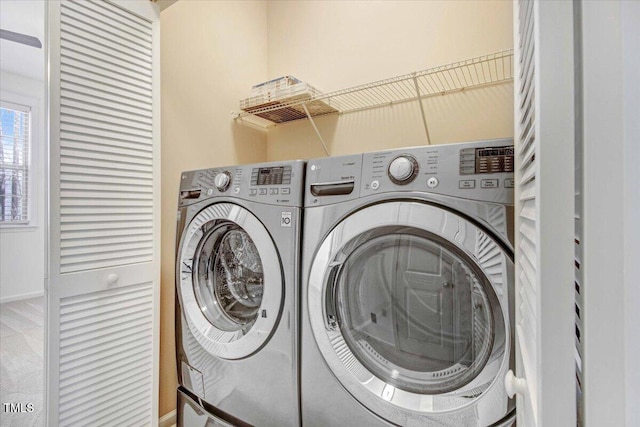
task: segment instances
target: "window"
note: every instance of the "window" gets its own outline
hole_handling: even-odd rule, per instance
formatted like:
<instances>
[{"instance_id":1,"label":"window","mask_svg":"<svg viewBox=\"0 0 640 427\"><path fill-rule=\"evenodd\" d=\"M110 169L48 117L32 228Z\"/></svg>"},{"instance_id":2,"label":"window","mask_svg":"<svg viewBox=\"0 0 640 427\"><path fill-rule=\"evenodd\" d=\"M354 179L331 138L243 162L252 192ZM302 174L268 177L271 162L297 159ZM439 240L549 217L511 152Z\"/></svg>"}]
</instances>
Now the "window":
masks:
<instances>
[{"instance_id":1,"label":"window","mask_svg":"<svg viewBox=\"0 0 640 427\"><path fill-rule=\"evenodd\" d=\"M28 224L30 218L29 199L30 133L31 111L30 107L9 103L3 101L0 106L0 224Z\"/></svg>"}]
</instances>

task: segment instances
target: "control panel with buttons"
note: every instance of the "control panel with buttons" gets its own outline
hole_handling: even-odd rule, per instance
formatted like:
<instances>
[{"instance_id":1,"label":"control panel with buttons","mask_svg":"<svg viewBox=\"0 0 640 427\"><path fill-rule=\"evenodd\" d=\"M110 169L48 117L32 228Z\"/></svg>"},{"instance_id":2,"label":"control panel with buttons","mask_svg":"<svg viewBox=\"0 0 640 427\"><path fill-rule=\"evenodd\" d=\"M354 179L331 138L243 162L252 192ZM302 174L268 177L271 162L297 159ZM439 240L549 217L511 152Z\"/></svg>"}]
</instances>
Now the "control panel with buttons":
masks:
<instances>
[{"instance_id":1,"label":"control panel with buttons","mask_svg":"<svg viewBox=\"0 0 640 427\"><path fill-rule=\"evenodd\" d=\"M310 160L307 167L307 183L305 193L305 206L320 206L371 195L382 196L386 193L428 193L474 200L502 203L512 203L514 182L513 175L513 147L511 138L463 143L438 145L391 150L338 157L332 157Z\"/></svg>"},{"instance_id":2,"label":"control panel with buttons","mask_svg":"<svg viewBox=\"0 0 640 427\"><path fill-rule=\"evenodd\" d=\"M305 161L290 161L285 162L206 169L186 172L182 174L180 186L181 190L180 201L181 205L189 204L213 197L227 197L244 199L256 202L288 206L301 206L303 197L305 165Z\"/></svg>"},{"instance_id":3,"label":"control panel with buttons","mask_svg":"<svg viewBox=\"0 0 640 427\"><path fill-rule=\"evenodd\" d=\"M387 192L410 191L426 192L470 199L502 202L513 199L513 158L514 152L511 138L485 141L419 147L370 153L364 153L362 157L362 183L360 195L379 194ZM329 165L319 165L325 169Z\"/></svg>"}]
</instances>

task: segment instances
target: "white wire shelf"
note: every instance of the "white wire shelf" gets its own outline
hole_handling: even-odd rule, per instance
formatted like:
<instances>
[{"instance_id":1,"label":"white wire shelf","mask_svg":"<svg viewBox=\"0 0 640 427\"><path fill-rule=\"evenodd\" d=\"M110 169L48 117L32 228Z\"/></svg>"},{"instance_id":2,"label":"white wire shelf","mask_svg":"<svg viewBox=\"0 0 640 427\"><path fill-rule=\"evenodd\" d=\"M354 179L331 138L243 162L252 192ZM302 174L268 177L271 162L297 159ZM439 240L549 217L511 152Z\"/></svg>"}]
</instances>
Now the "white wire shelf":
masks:
<instances>
[{"instance_id":1,"label":"white wire shelf","mask_svg":"<svg viewBox=\"0 0 640 427\"><path fill-rule=\"evenodd\" d=\"M280 123L328 114L350 112L391 105L474 88L513 81L513 50L511 49L458 62L332 92L290 100L274 101L260 105L255 105L236 115L237 120L255 115L274 123Z\"/></svg>"}]
</instances>

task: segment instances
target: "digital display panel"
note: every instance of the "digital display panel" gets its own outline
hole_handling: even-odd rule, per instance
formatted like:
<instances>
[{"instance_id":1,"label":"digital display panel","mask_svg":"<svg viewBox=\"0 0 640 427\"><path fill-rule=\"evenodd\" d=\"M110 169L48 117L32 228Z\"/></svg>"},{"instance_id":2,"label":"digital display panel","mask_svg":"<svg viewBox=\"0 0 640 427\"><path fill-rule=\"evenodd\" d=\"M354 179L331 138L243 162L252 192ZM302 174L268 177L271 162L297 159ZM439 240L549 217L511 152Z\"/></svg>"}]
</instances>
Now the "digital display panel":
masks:
<instances>
[{"instance_id":1,"label":"digital display panel","mask_svg":"<svg viewBox=\"0 0 640 427\"><path fill-rule=\"evenodd\" d=\"M514 152L513 147L501 147L497 148L476 149L476 173L481 174L485 174L507 172L513 172L514 168Z\"/></svg>"},{"instance_id":2,"label":"digital display panel","mask_svg":"<svg viewBox=\"0 0 640 427\"><path fill-rule=\"evenodd\" d=\"M252 170L252 180L251 184L260 186L265 185L286 185L290 184L291 176L291 169L283 167L267 167L263 168L257 168Z\"/></svg>"},{"instance_id":3,"label":"digital display panel","mask_svg":"<svg viewBox=\"0 0 640 427\"><path fill-rule=\"evenodd\" d=\"M477 149L477 157L498 156L514 156L514 151L513 147L502 147L500 148L491 148Z\"/></svg>"},{"instance_id":4,"label":"digital display panel","mask_svg":"<svg viewBox=\"0 0 640 427\"><path fill-rule=\"evenodd\" d=\"M492 147L472 149L465 149L460 151L460 172L462 175L475 174L488 174L510 172L514 172L514 150L513 146L506 146L504 147Z\"/></svg>"}]
</instances>

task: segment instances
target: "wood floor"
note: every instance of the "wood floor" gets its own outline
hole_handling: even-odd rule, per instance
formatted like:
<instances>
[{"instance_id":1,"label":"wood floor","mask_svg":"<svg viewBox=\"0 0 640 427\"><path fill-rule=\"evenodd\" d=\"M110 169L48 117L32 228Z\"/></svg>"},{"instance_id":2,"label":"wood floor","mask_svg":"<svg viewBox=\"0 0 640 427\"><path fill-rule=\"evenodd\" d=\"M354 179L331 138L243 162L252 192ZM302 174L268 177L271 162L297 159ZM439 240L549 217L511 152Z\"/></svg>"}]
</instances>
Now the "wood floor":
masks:
<instances>
[{"instance_id":1,"label":"wood floor","mask_svg":"<svg viewBox=\"0 0 640 427\"><path fill-rule=\"evenodd\" d=\"M44 382L44 297L39 297L0 304L0 427L38 427L44 425L43 410ZM25 412L11 412L7 410L5 403L19 403ZM33 412L28 412L28 403L33 404Z\"/></svg>"}]
</instances>

